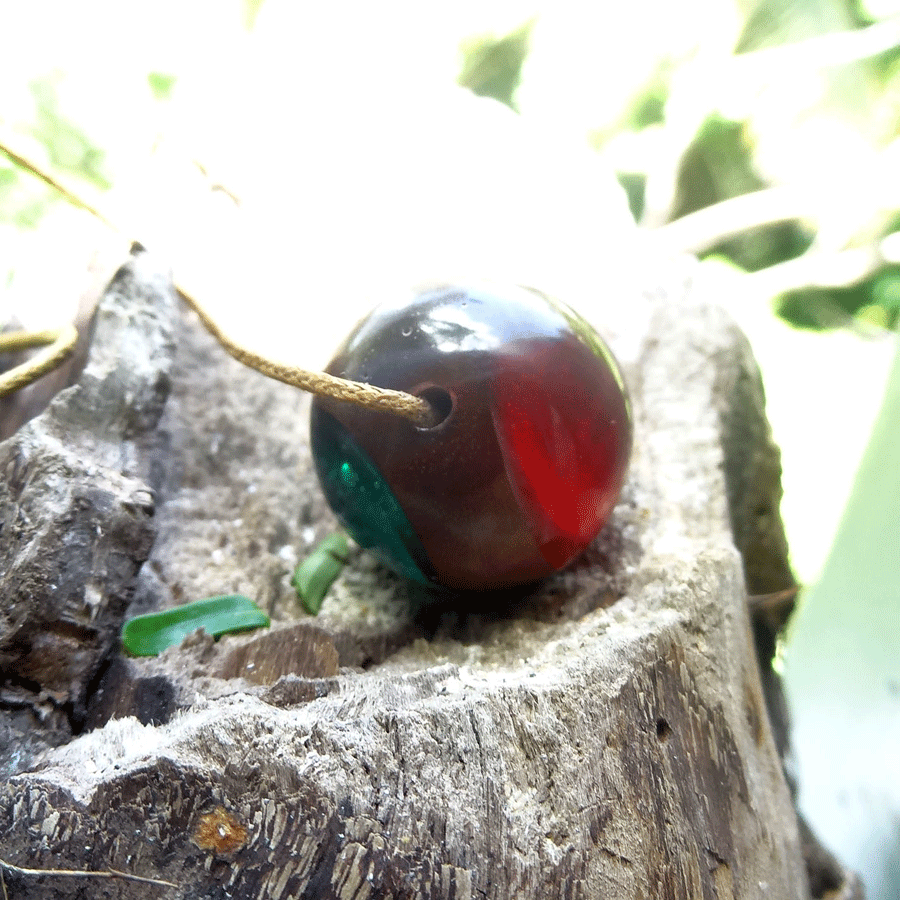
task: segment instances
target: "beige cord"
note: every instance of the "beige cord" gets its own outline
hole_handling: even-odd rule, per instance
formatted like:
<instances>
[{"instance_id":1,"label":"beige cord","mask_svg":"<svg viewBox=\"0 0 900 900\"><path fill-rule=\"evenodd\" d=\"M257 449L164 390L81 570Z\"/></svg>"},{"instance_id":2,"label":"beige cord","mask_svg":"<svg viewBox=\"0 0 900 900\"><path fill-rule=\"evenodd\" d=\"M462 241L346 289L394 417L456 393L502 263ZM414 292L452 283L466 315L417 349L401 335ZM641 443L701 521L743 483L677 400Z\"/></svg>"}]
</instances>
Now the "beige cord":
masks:
<instances>
[{"instance_id":1,"label":"beige cord","mask_svg":"<svg viewBox=\"0 0 900 900\"><path fill-rule=\"evenodd\" d=\"M354 404L378 411L390 412L405 417L420 427L430 427L436 424L437 414L429 402L406 392L386 389L365 383L340 378L324 372L315 372L276 362L256 354L231 340L198 302L183 291L179 291L180 295L196 313L206 328L213 336L236 360L268 377L309 392Z\"/></svg>"},{"instance_id":2,"label":"beige cord","mask_svg":"<svg viewBox=\"0 0 900 900\"><path fill-rule=\"evenodd\" d=\"M271 361L247 349L228 338L196 299L179 289L179 293L198 315L206 328L235 359L269 377L315 394L404 417L420 427L432 427L440 417L427 400L402 391L391 390ZM53 342L53 346L27 363L0 376L0 398L20 389L58 366L70 353L78 336L71 324L57 332L44 332L34 335L23 333L5 336L6 344L0 342L0 352L31 347ZM120 235L124 235L125 231L26 156L9 148L4 136L0 134L0 150L18 166L29 172L61 194L71 204L86 211Z\"/></svg>"},{"instance_id":3,"label":"beige cord","mask_svg":"<svg viewBox=\"0 0 900 900\"><path fill-rule=\"evenodd\" d=\"M5 397L25 387L60 366L71 354L78 339L78 333L73 325L69 324L55 331L29 332L18 331L0 334L0 353L13 352L48 345L45 350L26 362L0 374L0 397Z\"/></svg>"}]
</instances>

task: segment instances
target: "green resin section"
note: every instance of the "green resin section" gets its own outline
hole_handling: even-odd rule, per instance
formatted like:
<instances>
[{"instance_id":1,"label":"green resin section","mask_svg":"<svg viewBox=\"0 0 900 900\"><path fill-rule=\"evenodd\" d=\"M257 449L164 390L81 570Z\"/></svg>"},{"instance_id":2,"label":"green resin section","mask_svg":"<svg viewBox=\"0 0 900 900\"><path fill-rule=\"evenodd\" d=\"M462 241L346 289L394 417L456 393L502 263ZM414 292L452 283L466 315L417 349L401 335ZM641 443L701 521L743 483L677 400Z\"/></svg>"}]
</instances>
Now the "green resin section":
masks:
<instances>
[{"instance_id":1,"label":"green resin section","mask_svg":"<svg viewBox=\"0 0 900 900\"><path fill-rule=\"evenodd\" d=\"M327 412L316 409L311 437L312 447L318 473L326 498L342 524L362 547L370 550L379 560L405 578L431 587L436 581L427 574L431 569L424 548L392 491L366 453L358 446L344 427Z\"/></svg>"}]
</instances>

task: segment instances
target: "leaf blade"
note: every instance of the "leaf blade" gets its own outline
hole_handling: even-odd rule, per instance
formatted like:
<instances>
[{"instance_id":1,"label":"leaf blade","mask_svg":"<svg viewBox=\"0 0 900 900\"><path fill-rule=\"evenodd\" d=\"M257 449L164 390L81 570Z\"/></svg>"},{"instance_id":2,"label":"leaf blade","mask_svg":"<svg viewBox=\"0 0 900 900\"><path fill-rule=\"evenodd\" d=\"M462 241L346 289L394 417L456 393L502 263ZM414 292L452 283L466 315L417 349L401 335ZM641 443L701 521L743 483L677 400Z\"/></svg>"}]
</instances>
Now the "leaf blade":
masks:
<instances>
[{"instance_id":1,"label":"leaf blade","mask_svg":"<svg viewBox=\"0 0 900 900\"><path fill-rule=\"evenodd\" d=\"M212 636L270 626L270 619L249 597L234 594L215 596L174 608L135 617L125 622L122 629L122 643L125 650L133 656L154 656L171 646L177 645L188 635L201 627Z\"/></svg>"},{"instance_id":2,"label":"leaf blade","mask_svg":"<svg viewBox=\"0 0 900 900\"><path fill-rule=\"evenodd\" d=\"M324 539L297 567L291 579L291 583L304 610L311 615L318 615L328 590L344 566L349 548L347 537L341 533L335 533Z\"/></svg>"}]
</instances>

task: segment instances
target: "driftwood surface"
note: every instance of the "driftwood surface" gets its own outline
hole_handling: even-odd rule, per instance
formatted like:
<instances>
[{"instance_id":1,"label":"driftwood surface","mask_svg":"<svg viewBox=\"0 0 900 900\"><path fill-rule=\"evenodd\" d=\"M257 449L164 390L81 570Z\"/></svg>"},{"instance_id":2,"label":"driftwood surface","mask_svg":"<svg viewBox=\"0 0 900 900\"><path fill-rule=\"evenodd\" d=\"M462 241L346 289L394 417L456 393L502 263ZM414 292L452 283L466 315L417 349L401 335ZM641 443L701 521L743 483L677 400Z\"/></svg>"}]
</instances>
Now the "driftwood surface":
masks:
<instances>
[{"instance_id":1,"label":"driftwood surface","mask_svg":"<svg viewBox=\"0 0 900 900\"><path fill-rule=\"evenodd\" d=\"M435 607L357 550L315 619L300 612L288 579L308 548L335 527L310 471L306 398L232 362L187 312L149 256L139 253L118 273L99 306L90 358L78 382L0 447L0 664L3 674L0 762L8 779L0 794L0 857L18 868L111 871L95 878L3 871L9 897L322 898L810 898L798 823L767 712L746 601L747 590L774 591L791 585L779 512L778 454L769 436L757 370L746 342L724 312L695 297L686 268L616 304L603 324L631 391L637 437L628 482L609 525L579 563L532 591L460 598L457 606ZM214 641L199 633L154 660L125 659L116 649L124 616L228 591L247 593L274 616L271 630ZM813 895L852 896L839 872ZM130 882L115 873L165 880L175 886Z\"/></svg>"}]
</instances>

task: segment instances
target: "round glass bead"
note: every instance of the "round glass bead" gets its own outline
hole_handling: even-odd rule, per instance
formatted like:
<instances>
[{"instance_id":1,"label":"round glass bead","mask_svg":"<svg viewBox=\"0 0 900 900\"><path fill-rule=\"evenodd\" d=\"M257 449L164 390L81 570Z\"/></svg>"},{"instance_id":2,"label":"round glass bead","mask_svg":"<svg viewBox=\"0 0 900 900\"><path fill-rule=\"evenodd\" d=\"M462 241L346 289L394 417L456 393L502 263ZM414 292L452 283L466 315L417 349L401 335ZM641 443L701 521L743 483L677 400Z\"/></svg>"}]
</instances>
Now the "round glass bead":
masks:
<instances>
[{"instance_id":1,"label":"round glass bead","mask_svg":"<svg viewBox=\"0 0 900 900\"><path fill-rule=\"evenodd\" d=\"M607 520L623 484L632 442L630 408L620 372L606 345L580 316L563 304L534 290L443 287L421 293L406 305L379 307L355 327L326 369L334 375L426 397L440 414L439 423L422 429L402 417L320 397L312 401L311 444L318 475L329 504L355 540L404 577L426 584L458 589L494 589L534 581L564 567L585 549Z\"/></svg>"}]
</instances>

